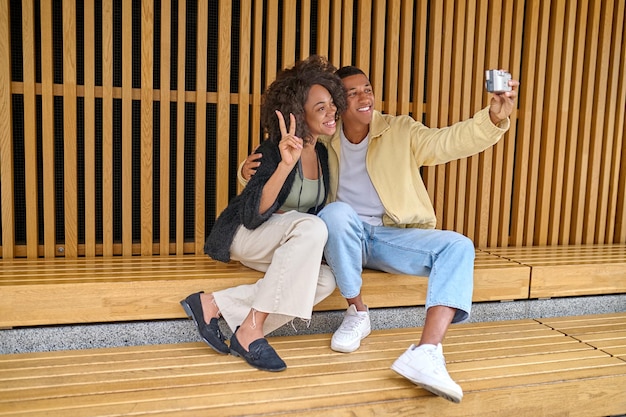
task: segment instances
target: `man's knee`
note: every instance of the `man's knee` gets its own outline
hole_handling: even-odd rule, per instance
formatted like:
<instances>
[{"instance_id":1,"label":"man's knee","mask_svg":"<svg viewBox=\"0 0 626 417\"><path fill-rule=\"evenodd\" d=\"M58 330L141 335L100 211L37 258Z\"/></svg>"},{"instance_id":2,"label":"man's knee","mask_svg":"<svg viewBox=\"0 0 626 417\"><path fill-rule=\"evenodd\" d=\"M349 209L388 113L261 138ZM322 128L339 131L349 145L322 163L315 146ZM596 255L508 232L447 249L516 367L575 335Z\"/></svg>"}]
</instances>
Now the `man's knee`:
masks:
<instances>
[{"instance_id":1,"label":"man's knee","mask_svg":"<svg viewBox=\"0 0 626 417\"><path fill-rule=\"evenodd\" d=\"M475 256L475 249L474 242L470 239L462 234L458 234L458 241L457 245L459 245L461 249L462 252L466 254L467 257L471 257L473 260Z\"/></svg>"},{"instance_id":2,"label":"man's knee","mask_svg":"<svg viewBox=\"0 0 626 417\"><path fill-rule=\"evenodd\" d=\"M341 202L334 202L329 204L322 209L318 215L326 224L329 228L334 227L341 227L346 225L348 220L354 216L354 210L348 204Z\"/></svg>"}]
</instances>

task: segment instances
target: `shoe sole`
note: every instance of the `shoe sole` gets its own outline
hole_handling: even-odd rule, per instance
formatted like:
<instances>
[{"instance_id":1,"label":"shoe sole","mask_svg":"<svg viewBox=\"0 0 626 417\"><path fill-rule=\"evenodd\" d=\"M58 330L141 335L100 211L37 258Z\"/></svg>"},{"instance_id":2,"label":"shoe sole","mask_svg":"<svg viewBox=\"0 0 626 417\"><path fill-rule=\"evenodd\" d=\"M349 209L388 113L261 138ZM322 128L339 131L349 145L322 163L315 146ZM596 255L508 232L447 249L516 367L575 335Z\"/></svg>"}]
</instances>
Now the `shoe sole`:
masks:
<instances>
[{"instance_id":1,"label":"shoe sole","mask_svg":"<svg viewBox=\"0 0 626 417\"><path fill-rule=\"evenodd\" d=\"M200 326L194 315L192 310L190 306L187 302L186 300L181 300L180 303L188 317L193 320L199 332L200 333ZM200 334L202 339L205 343L215 351L220 354L224 355L228 355L229 352L224 352L220 350L212 344L205 338Z\"/></svg>"},{"instance_id":2,"label":"shoe sole","mask_svg":"<svg viewBox=\"0 0 626 417\"><path fill-rule=\"evenodd\" d=\"M364 339L371 333L371 328L367 333L362 336L356 343L356 345L347 346L338 346L332 343L332 339L331 342L331 349L334 351L342 353L350 353L355 351L359 349L360 345L360 342Z\"/></svg>"},{"instance_id":3,"label":"shoe sole","mask_svg":"<svg viewBox=\"0 0 626 417\"><path fill-rule=\"evenodd\" d=\"M436 395L454 403L460 403L462 399L462 395L459 397L457 393L446 390L440 387L435 386L427 384L423 382L415 380L409 376L407 371L401 364L395 363L391 367L391 369L403 377L407 379L413 383L430 392Z\"/></svg>"}]
</instances>

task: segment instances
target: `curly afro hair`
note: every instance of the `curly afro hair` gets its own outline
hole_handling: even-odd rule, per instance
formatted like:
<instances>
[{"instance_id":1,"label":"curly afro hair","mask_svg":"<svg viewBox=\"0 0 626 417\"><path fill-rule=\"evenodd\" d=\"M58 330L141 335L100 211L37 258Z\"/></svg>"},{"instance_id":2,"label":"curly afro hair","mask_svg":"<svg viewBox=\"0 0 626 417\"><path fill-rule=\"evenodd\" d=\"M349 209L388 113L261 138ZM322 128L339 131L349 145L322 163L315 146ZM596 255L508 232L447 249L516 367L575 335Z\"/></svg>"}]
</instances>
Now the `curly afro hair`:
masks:
<instances>
[{"instance_id":1,"label":"curly afro hair","mask_svg":"<svg viewBox=\"0 0 626 417\"><path fill-rule=\"evenodd\" d=\"M261 124L269 139L277 143L281 137L278 119L274 111L279 110L284 116L286 125L288 130L290 122L289 113L294 114L296 121L296 135L304 139L310 136L310 132L304 118L304 105L307 99L310 88L317 84L326 88L331 95L337 109L336 118L347 108L344 88L340 78L335 73L336 69L325 57L313 55L305 60L299 61L292 67L279 72L275 80L264 92L261 105Z\"/></svg>"}]
</instances>

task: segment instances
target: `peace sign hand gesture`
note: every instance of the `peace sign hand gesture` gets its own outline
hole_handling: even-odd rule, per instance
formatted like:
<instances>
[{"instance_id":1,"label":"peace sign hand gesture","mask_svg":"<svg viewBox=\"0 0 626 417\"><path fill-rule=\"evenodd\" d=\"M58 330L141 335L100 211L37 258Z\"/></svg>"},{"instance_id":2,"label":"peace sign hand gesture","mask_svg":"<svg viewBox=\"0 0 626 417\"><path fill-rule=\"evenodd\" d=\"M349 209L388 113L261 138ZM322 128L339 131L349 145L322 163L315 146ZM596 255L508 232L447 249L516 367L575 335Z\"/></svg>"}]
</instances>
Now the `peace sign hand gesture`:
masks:
<instances>
[{"instance_id":1,"label":"peace sign hand gesture","mask_svg":"<svg viewBox=\"0 0 626 417\"><path fill-rule=\"evenodd\" d=\"M290 127L288 132L286 126L283 114L280 111L276 110L276 114L278 118L281 135L281 139L279 143L279 148L282 160L281 163L285 163L288 167L290 171L300 158L303 147L303 140L295 135L296 129L296 120L294 115L290 113Z\"/></svg>"}]
</instances>

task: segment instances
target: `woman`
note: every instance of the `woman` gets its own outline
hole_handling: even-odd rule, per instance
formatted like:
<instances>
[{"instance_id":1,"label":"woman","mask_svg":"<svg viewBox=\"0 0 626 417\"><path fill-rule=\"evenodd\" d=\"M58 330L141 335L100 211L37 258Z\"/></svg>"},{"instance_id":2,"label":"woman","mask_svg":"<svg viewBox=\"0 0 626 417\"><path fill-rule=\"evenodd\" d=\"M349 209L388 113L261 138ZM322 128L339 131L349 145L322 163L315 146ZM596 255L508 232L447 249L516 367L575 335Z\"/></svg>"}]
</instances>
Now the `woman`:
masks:
<instances>
[{"instance_id":1,"label":"woman","mask_svg":"<svg viewBox=\"0 0 626 417\"><path fill-rule=\"evenodd\" d=\"M262 164L241 194L234 198L218 218L205 244L205 253L220 261L236 260L249 267L265 272L265 276L254 284L230 288L209 294L195 293L180 302L186 312L196 323L203 339L217 352L239 356L256 368L269 371L282 371L287 366L263 336L297 317L309 320L314 305L332 293L335 287L334 277L327 266L321 266L322 253L327 237L327 228L315 214L324 206L329 186L327 149L316 141L319 135L332 135L336 129L336 120L346 106L342 83L334 73L335 69L325 58L313 56L280 73L264 94L261 110L261 122L268 135L257 151L262 154ZM217 323L221 314L234 332L228 347Z\"/></svg>"}]
</instances>

